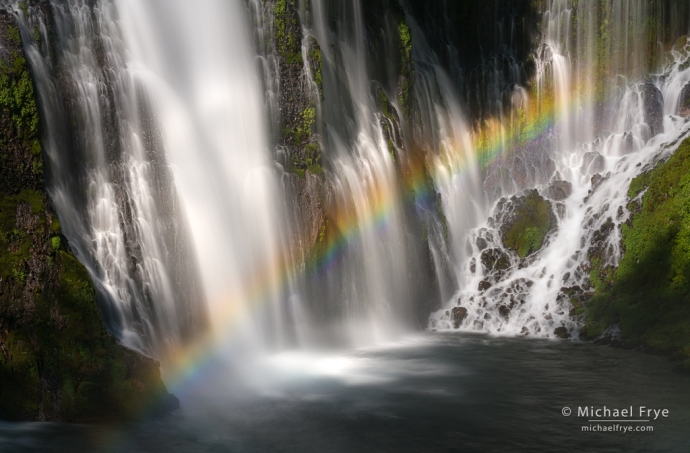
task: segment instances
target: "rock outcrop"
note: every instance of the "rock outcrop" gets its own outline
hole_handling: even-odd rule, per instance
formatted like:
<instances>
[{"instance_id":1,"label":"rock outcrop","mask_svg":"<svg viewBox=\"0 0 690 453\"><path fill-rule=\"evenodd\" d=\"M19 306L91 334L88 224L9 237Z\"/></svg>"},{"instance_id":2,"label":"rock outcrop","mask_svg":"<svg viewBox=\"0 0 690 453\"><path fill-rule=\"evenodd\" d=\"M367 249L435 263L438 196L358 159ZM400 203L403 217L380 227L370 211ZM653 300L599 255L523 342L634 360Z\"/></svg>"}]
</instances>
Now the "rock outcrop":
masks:
<instances>
[{"instance_id":1,"label":"rock outcrop","mask_svg":"<svg viewBox=\"0 0 690 453\"><path fill-rule=\"evenodd\" d=\"M545 197L555 201L560 201L564 200L570 196L572 192L572 184L567 181L555 181L550 185L548 186L544 193Z\"/></svg>"},{"instance_id":2,"label":"rock outcrop","mask_svg":"<svg viewBox=\"0 0 690 453\"><path fill-rule=\"evenodd\" d=\"M546 235L557 225L551 207L551 203L545 199L535 190L529 190L520 196L514 196L509 199L501 199L497 206L496 226L500 231L503 245L507 248L515 251L520 257L524 258L542 248Z\"/></svg>"},{"instance_id":3,"label":"rock outcrop","mask_svg":"<svg viewBox=\"0 0 690 453\"><path fill-rule=\"evenodd\" d=\"M644 120L650 128L652 137L664 131L663 130L663 112L664 102L662 93L657 87L650 83L646 83L641 87L640 92L644 114Z\"/></svg>"},{"instance_id":4,"label":"rock outcrop","mask_svg":"<svg viewBox=\"0 0 690 453\"><path fill-rule=\"evenodd\" d=\"M678 107L678 114L682 116L686 117L690 116L690 83L684 86L681 91Z\"/></svg>"}]
</instances>

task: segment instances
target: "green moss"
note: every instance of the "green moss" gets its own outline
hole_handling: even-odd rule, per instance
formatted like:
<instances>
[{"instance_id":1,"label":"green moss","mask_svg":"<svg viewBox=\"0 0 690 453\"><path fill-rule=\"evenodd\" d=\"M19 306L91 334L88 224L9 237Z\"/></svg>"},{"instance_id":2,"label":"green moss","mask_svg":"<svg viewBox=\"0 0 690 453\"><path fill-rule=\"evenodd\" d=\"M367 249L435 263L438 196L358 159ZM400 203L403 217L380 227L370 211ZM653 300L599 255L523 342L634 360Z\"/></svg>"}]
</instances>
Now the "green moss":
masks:
<instances>
[{"instance_id":1,"label":"green moss","mask_svg":"<svg viewBox=\"0 0 690 453\"><path fill-rule=\"evenodd\" d=\"M645 187L649 188L642 198L641 211L633 216L631 226L624 225L622 229L624 255L608 285L594 283L597 294L588 305L589 314L585 332L591 337L601 333L606 326L616 323L620 325L623 335L633 344L641 344L661 350L677 352L690 356L690 140L685 140L666 163L660 165L652 171L633 180L627 195L636 196Z\"/></svg>"},{"instance_id":2,"label":"green moss","mask_svg":"<svg viewBox=\"0 0 690 453\"><path fill-rule=\"evenodd\" d=\"M36 140L39 121L33 86L25 59L15 52L11 71L5 68L0 75L0 108L5 109L11 116L18 135L24 137L26 141L31 143L31 151L36 153ZM40 153L40 145L38 145L38 153Z\"/></svg>"},{"instance_id":3,"label":"green moss","mask_svg":"<svg viewBox=\"0 0 690 453\"><path fill-rule=\"evenodd\" d=\"M409 28L405 22L401 22L398 29L399 33L400 43L401 41L402 48L407 55L411 54L412 48L412 40Z\"/></svg>"},{"instance_id":4,"label":"green moss","mask_svg":"<svg viewBox=\"0 0 690 453\"><path fill-rule=\"evenodd\" d=\"M57 233L59 230L60 232L60 224L57 218L57 216L53 216L52 219L50 227L50 231L54 233Z\"/></svg>"},{"instance_id":5,"label":"green moss","mask_svg":"<svg viewBox=\"0 0 690 453\"><path fill-rule=\"evenodd\" d=\"M295 10L294 0L281 0L277 0L273 7L276 47L279 53L285 60L289 64L302 63L302 58L300 50L299 34L293 31L297 29L297 22Z\"/></svg>"},{"instance_id":6,"label":"green moss","mask_svg":"<svg viewBox=\"0 0 690 453\"><path fill-rule=\"evenodd\" d=\"M398 32L400 43L401 67L401 71L402 79L399 85L398 92L398 103L403 110L404 114L409 116L411 109L411 81L413 73L412 68L412 59L411 55L412 47L412 40L409 28L405 22L401 22L398 28Z\"/></svg>"},{"instance_id":7,"label":"green moss","mask_svg":"<svg viewBox=\"0 0 690 453\"><path fill-rule=\"evenodd\" d=\"M42 148L38 139L32 141L31 148L31 153L36 156L41 155L42 149Z\"/></svg>"},{"instance_id":8,"label":"green moss","mask_svg":"<svg viewBox=\"0 0 690 453\"><path fill-rule=\"evenodd\" d=\"M312 107L308 107L303 110L302 115L303 124L300 130L302 134L310 134L313 125L315 121L316 115L316 110Z\"/></svg>"},{"instance_id":9,"label":"green moss","mask_svg":"<svg viewBox=\"0 0 690 453\"><path fill-rule=\"evenodd\" d=\"M323 170L320 165L316 164L311 166L308 169L309 172L314 175L323 175Z\"/></svg>"},{"instance_id":10,"label":"green moss","mask_svg":"<svg viewBox=\"0 0 690 453\"><path fill-rule=\"evenodd\" d=\"M56 251L60 248L61 242L59 235L51 238L51 245L52 249Z\"/></svg>"},{"instance_id":11,"label":"green moss","mask_svg":"<svg viewBox=\"0 0 690 453\"><path fill-rule=\"evenodd\" d=\"M311 44L310 49L308 54L310 63L312 67L312 71L314 80L318 88L320 97L324 96L323 95L323 85L322 62L322 55L321 50L315 39Z\"/></svg>"},{"instance_id":12,"label":"green moss","mask_svg":"<svg viewBox=\"0 0 690 453\"><path fill-rule=\"evenodd\" d=\"M28 2L26 1L20 1L18 4L19 7L25 17L27 17L29 14L28 6Z\"/></svg>"},{"instance_id":13,"label":"green moss","mask_svg":"<svg viewBox=\"0 0 690 453\"><path fill-rule=\"evenodd\" d=\"M328 225L328 218L325 218L325 219L322 225L319 233L319 237L318 241L319 243L323 243L325 239Z\"/></svg>"},{"instance_id":14,"label":"green moss","mask_svg":"<svg viewBox=\"0 0 690 453\"><path fill-rule=\"evenodd\" d=\"M538 194L537 190L531 190L526 196L512 199L514 206L511 218L502 229L504 246L517 252L519 256L523 258L540 249L547 234L552 228L551 204Z\"/></svg>"},{"instance_id":15,"label":"green moss","mask_svg":"<svg viewBox=\"0 0 690 453\"><path fill-rule=\"evenodd\" d=\"M17 26L11 25L7 27L6 32L6 36L9 41L15 44L20 45L21 45L21 38L19 30Z\"/></svg>"}]
</instances>

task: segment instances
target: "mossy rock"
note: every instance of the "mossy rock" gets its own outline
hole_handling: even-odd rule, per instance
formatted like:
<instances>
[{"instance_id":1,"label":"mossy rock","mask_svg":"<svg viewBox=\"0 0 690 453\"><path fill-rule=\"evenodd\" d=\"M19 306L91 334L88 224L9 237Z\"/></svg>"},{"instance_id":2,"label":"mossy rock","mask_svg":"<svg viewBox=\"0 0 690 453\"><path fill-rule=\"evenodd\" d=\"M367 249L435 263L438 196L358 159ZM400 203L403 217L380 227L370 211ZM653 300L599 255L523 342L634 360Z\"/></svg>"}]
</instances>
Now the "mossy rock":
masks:
<instances>
[{"instance_id":1,"label":"mossy rock","mask_svg":"<svg viewBox=\"0 0 690 453\"><path fill-rule=\"evenodd\" d=\"M633 215L631 222L622 226L624 255L612 276L609 285L596 286L597 294L587 305L589 318L583 332L591 339L601 334L605 328L613 324L619 324L624 339L630 343L683 356L690 357L690 140L685 140L668 160L649 172L639 176L631 182L628 196L634 197L647 188L642 198L641 209Z\"/></svg>"},{"instance_id":2,"label":"mossy rock","mask_svg":"<svg viewBox=\"0 0 690 453\"><path fill-rule=\"evenodd\" d=\"M528 190L520 197L514 196L509 200L504 199L500 200L497 209L499 213L498 220L503 244L506 248L514 250L522 259L540 250L548 233L554 228L556 223L552 211L550 202L542 197L536 190Z\"/></svg>"},{"instance_id":3,"label":"mossy rock","mask_svg":"<svg viewBox=\"0 0 690 453\"><path fill-rule=\"evenodd\" d=\"M0 348L0 418L15 420L92 421L123 419L167 411L176 407L176 399L167 393L160 377L159 365L154 361L118 345L116 339L106 332L97 307L94 288L86 269L76 258L63 238L53 230L53 216L43 193L24 188L19 194L0 197Z\"/></svg>"}]
</instances>

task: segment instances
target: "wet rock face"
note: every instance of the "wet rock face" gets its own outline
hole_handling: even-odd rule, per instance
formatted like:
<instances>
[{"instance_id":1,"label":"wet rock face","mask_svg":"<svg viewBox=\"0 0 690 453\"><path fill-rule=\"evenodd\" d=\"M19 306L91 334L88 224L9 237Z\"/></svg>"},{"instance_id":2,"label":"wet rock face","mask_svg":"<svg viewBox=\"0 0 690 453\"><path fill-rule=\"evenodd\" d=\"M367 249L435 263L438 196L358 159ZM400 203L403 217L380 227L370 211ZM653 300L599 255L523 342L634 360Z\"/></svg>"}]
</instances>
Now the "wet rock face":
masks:
<instances>
[{"instance_id":1,"label":"wet rock face","mask_svg":"<svg viewBox=\"0 0 690 453\"><path fill-rule=\"evenodd\" d=\"M634 137L631 132L626 132L623 136L621 143L620 154L629 154L635 151L635 146Z\"/></svg>"},{"instance_id":2,"label":"wet rock face","mask_svg":"<svg viewBox=\"0 0 690 453\"><path fill-rule=\"evenodd\" d=\"M485 275L492 271L502 271L508 269L510 266L510 259L508 255L499 248L491 248L493 249L484 250L481 256L481 261Z\"/></svg>"},{"instance_id":3,"label":"wet rock face","mask_svg":"<svg viewBox=\"0 0 690 453\"><path fill-rule=\"evenodd\" d=\"M583 157L583 163L580 171L584 174L592 174L601 173L605 168L605 159L599 153L595 152L586 152Z\"/></svg>"},{"instance_id":4,"label":"wet rock face","mask_svg":"<svg viewBox=\"0 0 690 453\"><path fill-rule=\"evenodd\" d=\"M454 328L458 329L463 320L468 316L468 312L466 308L462 307L454 307L451 312L451 317L453 322Z\"/></svg>"},{"instance_id":5,"label":"wet rock face","mask_svg":"<svg viewBox=\"0 0 690 453\"><path fill-rule=\"evenodd\" d=\"M643 108L645 122L650 126L652 138L663 131L663 110L664 102L662 93L657 87L650 83L646 83L641 87L640 92Z\"/></svg>"},{"instance_id":6,"label":"wet rock face","mask_svg":"<svg viewBox=\"0 0 690 453\"><path fill-rule=\"evenodd\" d=\"M572 184L567 181L555 181L544 191L544 196L552 200L556 201L560 201L564 200L570 196L572 192Z\"/></svg>"},{"instance_id":7,"label":"wet rock face","mask_svg":"<svg viewBox=\"0 0 690 453\"><path fill-rule=\"evenodd\" d=\"M559 327L554 330L554 335L562 339L566 339L570 337L568 330L564 327Z\"/></svg>"},{"instance_id":8,"label":"wet rock face","mask_svg":"<svg viewBox=\"0 0 690 453\"><path fill-rule=\"evenodd\" d=\"M521 197L513 196L510 200L504 199L500 200L497 207L496 225L500 232L503 245L507 248L515 251L522 259L541 249L547 235L556 225L556 220L551 208L551 203L545 199L535 190L528 190Z\"/></svg>"},{"instance_id":9,"label":"wet rock face","mask_svg":"<svg viewBox=\"0 0 690 453\"><path fill-rule=\"evenodd\" d=\"M690 83L684 86L681 91L678 107L678 114L682 116L686 117L690 116Z\"/></svg>"}]
</instances>

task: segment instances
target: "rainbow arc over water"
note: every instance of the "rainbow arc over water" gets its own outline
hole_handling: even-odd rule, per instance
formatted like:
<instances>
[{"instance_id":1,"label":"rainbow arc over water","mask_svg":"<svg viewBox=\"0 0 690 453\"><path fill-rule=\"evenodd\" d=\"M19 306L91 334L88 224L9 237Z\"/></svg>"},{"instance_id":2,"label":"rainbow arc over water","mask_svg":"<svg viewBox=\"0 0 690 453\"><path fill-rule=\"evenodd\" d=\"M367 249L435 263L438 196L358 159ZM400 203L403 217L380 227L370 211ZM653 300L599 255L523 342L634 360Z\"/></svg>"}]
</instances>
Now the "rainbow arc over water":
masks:
<instances>
[{"instance_id":1,"label":"rainbow arc over water","mask_svg":"<svg viewBox=\"0 0 690 453\"><path fill-rule=\"evenodd\" d=\"M364 232L385 236L397 202L413 203L420 208L427 208L438 200L434 182L438 177L437 172L442 171L454 178L463 176L475 165L484 170L500 158L509 156L512 149L523 147L552 133L554 125L559 121L559 112L552 98L546 97L530 104L531 110L520 112L515 121L488 120L471 135L472 150L463 149L463 144L453 143L446 147L446 155L442 160L435 153L418 151L405 154L400 150L396 150L401 157L399 166L402 196L372 184L364 195L368 199L358 206L366 206L369 212L359 214L352 205L327 209L327 222L316 246L304 263L291 258L302 254L290 249L286 254L247 272L242 287L226 295L220 305L224 308L214 313L214 330L203 333L190 344L172 350L163 362L168 390L174 393L184 391L184 387L204 375L219 354L233 343L238 331L238 326L277 297L287 297L290 276L300 272L319 274L333 272L343 260L348 250L356 244L360 235ZM571 103L571 109L580 108L576 103ZM474 159L466 159L468 150ZM236 303L242 300L250 303Z\"/></svg>"}]
</instances>

